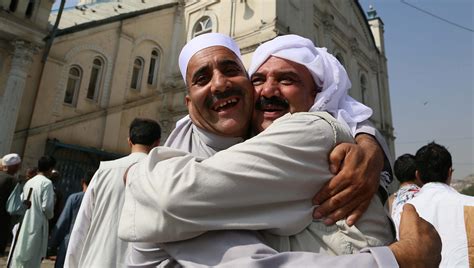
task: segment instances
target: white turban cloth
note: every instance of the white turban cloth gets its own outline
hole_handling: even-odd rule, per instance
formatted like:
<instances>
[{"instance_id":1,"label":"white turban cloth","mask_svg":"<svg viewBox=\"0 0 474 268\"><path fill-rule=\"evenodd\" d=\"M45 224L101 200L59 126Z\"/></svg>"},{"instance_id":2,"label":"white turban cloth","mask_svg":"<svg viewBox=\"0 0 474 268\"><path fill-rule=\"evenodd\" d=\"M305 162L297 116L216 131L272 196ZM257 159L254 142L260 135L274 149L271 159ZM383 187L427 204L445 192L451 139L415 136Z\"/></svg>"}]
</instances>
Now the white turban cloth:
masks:
<instances>
[{"instance_id":1,"label":"white turban cloth","mask_svg":"<svg viewBox=\"0 0 474 268\"><path fill-rule=\"evenodd\" d=\"M179 56L179 67L185 83L186 83L186 79L187 67L192 56L203 49L215 46L220 46L225 47L234 52L241 62L242 61L241 56L240 50L238 46L234 40L230 37L226 35L219 33L206 33L198 36L189 41L183 48Z\"/></svg>"},{"instance_id":2,"label":"white turban cloth","mask_svg":"<svg viewBox=\"0 0 474 268\"><path fill-rule=\"evenodd\" d=\"M5 166L10 166L15 165L21 163L21 159L19 155L15 153L5 155L2 159L2 165Z\"/></svg>"},{"instance_id":3,"label":"white turban cloth","mask_svg":"<svg viewBox=\"0 0 474 268\"><path fill-rule=\"evenodd\" d=\"M273 56L295 62L304 66L309 70L317 86L323 89L316 95L313 106L309 110L310 112L319 111L327 111L339 121L345 123L350 129L354 136L357 124L369 118L372 114L372 109L357 101L348 95L348 90L352 85L344 68L334 56L328 53L326 48L321 48L315 47L312 41L297 35L283 35L264 43L257 48L253 55L251 65L249 69L249 76L252 76L263 63L271 56Z\"/></svg>"}]
</instances>

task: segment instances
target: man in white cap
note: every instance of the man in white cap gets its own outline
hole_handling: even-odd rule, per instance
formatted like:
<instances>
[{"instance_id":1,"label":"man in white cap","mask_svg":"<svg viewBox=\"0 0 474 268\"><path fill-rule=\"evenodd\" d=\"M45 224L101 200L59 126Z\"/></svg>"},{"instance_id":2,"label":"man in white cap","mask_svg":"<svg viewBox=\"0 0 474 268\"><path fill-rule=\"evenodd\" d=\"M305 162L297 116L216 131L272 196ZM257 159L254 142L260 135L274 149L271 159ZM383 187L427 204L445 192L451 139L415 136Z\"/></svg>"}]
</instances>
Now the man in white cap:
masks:
<instances>
[{"instance_id":1,"label":"man in white cap","mask_svg":"<svg viewBox=\"0 0 474 268\"><path fill-rule=\"evenodd\" d=\"M46 256L48 236L48 220L52 218L54 206L54 195L52 182L48 178L56 163L55 159L49 156L43 156L38 161L38 174L26 182L23 188L23 196L25 200L29 197L29 204L23 218L21 228L18 234L18 239L12 255L12 267L39 268L42 260Z\"/></svg>"},{"instance_id":2,"label":"man in white cap","mask_svg":"<svg viewBox=\"0 0 474 268\"><path fill-rule=\"evenodd\" d=\"M175 157L169 161L158 161L174 156L184 155L179 151L163 148L153 151L147 159L129 170L128 196L135 198L127 209L127 200L123 211L119 233L123 237L130 240L167 242L194 237L208 230L225 229L268 229L282 235L295 234L304 229L311 221L311 199L313 191L319 187L331 177L326 157L334 146L339 143L352 141L350 132L327 114L296 114L287 116L274 127L270 128L258 136L199 163L195 162L191 156ZM291 254L279 254L276 259L273 251L268 248L253 252L272 255L272 257L258 260L251 257L253 245L265 246L255 237L251 238L254 233L246 232L228 231L208 233L190 242L168 244L163 246L181 265L261 265L265 263L274 265L289 258ZM323 251L321 245L331 241L319 241L307 247L306 243L311 244L310 240L319 235L304 234L301 241L287 237L280 239L269 234L266 238L275 242L273 245L282 249ZM185 77L187 81L197 86L195 90L214 81L220 81L219 75L221 71L205 71L203 76L198 68L196 73ZM242 253L248 253L247 259L235 259L236 255L225 253L225 249L232 248L231 244ZM376 260L367 254L358 256L361 264L375 264ZM330 248L335 253L353 253L342 249L354 242L347 240L337 248ZM194 254L200 256L182 256L186 250L197 250L207 242L204 252ZM146 216L159 220L157 223L137 224L137 220ZM353 231L345 223L341 223L345 227L339 226L322 232L331 233L342 227L347 232ZM365 237L365 245L385 243L374 238ZM328 256L312 255L312 260L317 259L329 261ZM282 219L273 222L277 205ZM393 255L386 248L381 250L394 262ZM287 133L293 133L295 129L301 133L289 139ZM223 90L233 87L222 79ZM230 98L221 101L227 105L236 102ZM179 202L180 211L176 211L173 202ZM380 201L375 200L374 206L381 208ZM190 195L182 200L175 199L183 195ZM192 60L186 69L193 70ZM298 259L306 254L291 255ZM228 256L216 257L223 252ZM222 107L218 104L209 107ZM243 250L244 245L251 246ZM223 243L222 237L228 238ZM311 125L306 129L301 127ZM314 135L316 133L327 135Z\"/></svg>"},{"instance_id":3,"label":"man in white cap","mask_svg":"<svg viewBox=\"0 0 474 268\"><path fill-rule=\"evenodd\" d=\"M21 166L21 159L19 155L15 153L5 155L1 160L2 164L2 170L0 170L0 256L3 256L7 243L11 238L11 218L9 214L6 209L6 204L9 197L14 188L16 182L15 175L19 170Z\"/></svg>"}]
</instances>

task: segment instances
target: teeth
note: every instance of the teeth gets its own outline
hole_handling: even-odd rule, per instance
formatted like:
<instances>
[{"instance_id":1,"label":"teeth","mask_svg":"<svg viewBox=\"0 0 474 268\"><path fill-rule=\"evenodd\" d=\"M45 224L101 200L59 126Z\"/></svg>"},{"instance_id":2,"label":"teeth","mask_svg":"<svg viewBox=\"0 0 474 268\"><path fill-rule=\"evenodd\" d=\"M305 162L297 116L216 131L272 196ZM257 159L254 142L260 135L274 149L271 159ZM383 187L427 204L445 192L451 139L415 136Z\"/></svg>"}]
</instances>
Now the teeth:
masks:
<instances>
[{"instance_id":1,"label":"teeth","mask_svg":"<svg viewBox=\"0 0 474 268\"><path fill-rule=\"evenodd\" d=\"M221 104L217 106L217 108L221 108L225 106L226 105L233 103L236 103L237 101L237 99L231 99L227 101L222 103Z\"/></svg>"}]
</instances>

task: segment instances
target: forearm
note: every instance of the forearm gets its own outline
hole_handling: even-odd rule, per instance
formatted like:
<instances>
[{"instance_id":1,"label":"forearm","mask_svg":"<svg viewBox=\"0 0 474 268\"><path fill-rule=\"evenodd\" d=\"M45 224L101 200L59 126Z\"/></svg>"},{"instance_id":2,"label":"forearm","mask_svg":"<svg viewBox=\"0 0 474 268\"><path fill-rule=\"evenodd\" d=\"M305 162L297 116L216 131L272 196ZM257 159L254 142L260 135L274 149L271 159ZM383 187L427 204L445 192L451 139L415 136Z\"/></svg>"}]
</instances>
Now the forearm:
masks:
<instances>
[{"instance_id":1,"label":"forearm","mask_svg":"<svg viewBox=\"0 0 474 268\"><path fill-rule=\"evenodd\" d=\"M197 238L180 242L164 244L163 247L171 256L174 259L183 266L194 267L198 264L203 266L222 267L335 267L397 267L396 261L391 251L386 247L365 249L363 253L339 256L331 256L327 254L321 254L309 252L278 252L266 245L251 231L220 231L216 232L209 232ZM205 249L197 251L198 248Z\"/></svg>"}]
</instances>

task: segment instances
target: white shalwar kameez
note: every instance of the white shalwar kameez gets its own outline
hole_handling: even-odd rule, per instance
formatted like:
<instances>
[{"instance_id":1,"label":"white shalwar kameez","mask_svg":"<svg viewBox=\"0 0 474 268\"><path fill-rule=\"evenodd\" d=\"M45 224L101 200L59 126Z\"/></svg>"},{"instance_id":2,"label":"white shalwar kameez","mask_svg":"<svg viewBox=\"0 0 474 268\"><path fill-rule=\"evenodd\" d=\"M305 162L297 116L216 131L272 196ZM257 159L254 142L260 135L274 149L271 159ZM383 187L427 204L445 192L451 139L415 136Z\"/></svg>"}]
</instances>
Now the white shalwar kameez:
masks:
<instances>
[{"instance_id":1,"label":"white shalwar kameez","mask_svg":"<svg viewBox=\"0 0 474 268\"><path fill-rule=\"evenodd\" d=\"M24 186L23 191L23 198L27 198L29 190L32 189L32 193L30 198L31 206L25 213L16 246L14 250L12 267L24 268L31 268L40 267L42 258L46 256L48 237L48 220L53 217L54 209L54 194L52 182L45 176L39 174L27 181Z\"/></svg>"},{"instance_id":2,"label":"white shalwar kameez","mask_svg":"<svg viewBox=\"0 0 474 268\"><path fill-rule=\"evenodd\" d=\"M350 132L326 113L298 113L287 115L275 121L268 129L257 136L199 163L192 156L176 150L161 147L154 149L146 159L130 169L126 198L119 231L121 237L133 241L166 242L192 238L208 230L231 229L266 230L265 241L280 251L298 250L302 251L325 252L326 255L304 252L279 253L263 244L253 231L231 231L209 232L197 238L175 243L168 243L161 245L179 264L193 267L241 265L248 267L263 265L270 267L277 264L296 265L322 263L350 264L344 260L370 267L389 264L396 266L396 262L388 247L365 249L363 254L331 259L328 254L343 254L354 253L367 246L383 246L391 241L388 226L379 199L375 197L368 211L359 222L359 227L348 227L343 220L331 228L320 222L313 222L311 198L319 187L332 176L328 169L327 155L334 146L341 142L353 142ZM183 250L193 248L196 252ZM154 219L151 225L147 218ZM171 157L175 157L167 161L160 161ZM218 252L210 248L221 248ZM326 249L327 244L335 247Z\"/></svg>"},{"instance_id":3,"label":"white shalwar kameez","mask_svg":"<svg viewBox=\"0 0 474 268\"><path fill-rule=\"evenodd\" d=\"M432 182L424 185L414 198L406 202L414 205L419 215L424 219L432 224L439 234L442 242L442 249L441 253L442 257L440 267L469 267L468 252L468 246L465 222L464 209L465 206L474 206L474 197L461 194L445 183Z\"/></svg>"},{"instance_id":4,"label":"white shalwar kameez","mask_svg":"<svg viewBox=\"0 0 474 268\"><path fill-rule=\"evenodd\" d=\"M72 231L65 260L65 267L89 267L87 268L125 267L124 261L128 250L128 243L119 239L117 233L121 209L124 201L124 189L123 176L127 168L145 157L146 153L136 152L119 159L111 161L101 162L99 169L96 172L85 194Z\"/></svg>"}]
</instances>

